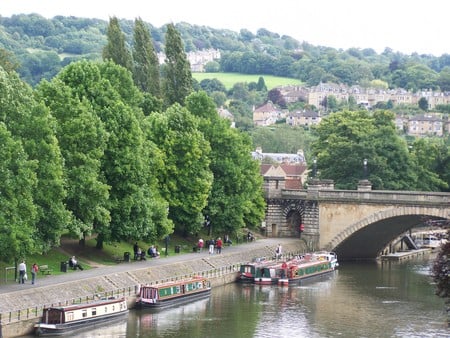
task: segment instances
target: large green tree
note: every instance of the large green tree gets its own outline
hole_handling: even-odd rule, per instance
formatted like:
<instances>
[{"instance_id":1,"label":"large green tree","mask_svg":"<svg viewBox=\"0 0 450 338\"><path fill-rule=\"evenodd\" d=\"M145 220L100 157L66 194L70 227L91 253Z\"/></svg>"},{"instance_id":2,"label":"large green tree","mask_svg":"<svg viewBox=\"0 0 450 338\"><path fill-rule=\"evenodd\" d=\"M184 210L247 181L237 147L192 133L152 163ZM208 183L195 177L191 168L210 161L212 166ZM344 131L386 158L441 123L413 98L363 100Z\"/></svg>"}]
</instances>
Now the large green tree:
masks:
<instances>
[{"instance_id":1,"label":"large green tree","mask_svg":"<svg viewBox=\"0 0 450 338\"><path fill-rule=\"evenodd\" d=\"M197 233L203 221L202 212L207 203L208 196L210 192L213 176L209 168L210 161L209 157L210 145L198 128L197 118L179 104L175 104L164 113L153 113L148 118L148 135L163 153L164 170L159 171L159 181L161 192L165 199L169 201L169 217L174 222L176 230L185 235Z\"/></svg>"},{"instance_id":2,"label":"large green tree","mask_svg":"<svg viewBox=\"0 0 450 338\"><path fill-rule=\"evenodd\" d=\"M23 148L29 159L36 161L35 174L38 182L33 192L33 199L37 212L35 223L29 225L36 228L35 245L38 252L45 252L59 243L60 236L65 228L69 215L63 202L66 192L64 188L63 171L63 161L55 133L56 123L46 107L35 100L32 89L18 78L15 72L7 73L0 68L0 96L2 107L0 114L0 121L4 122L8 129L15 138L21 141Z\"/></svg>"},{"instance_id":3,"label":"large green tree","mask_svg":"<svg viewBox=\"0 0 450 338\"><path fill-rule=\"evenodd\" d=\"M208 198L208 203L203 213L209 217L213 231L217 234L234 234L245 226L254 227L260 225L264 217L265 207L262 188L262 178L260 174L259 164L251 158L252 145L249 136L231 127L229 120L220 118L213 101L203 92L190 94L186 101L186 108L200 119L200 128L211 145L211 162L210 167L214 177L212 188Z\"/></svg>"},{"instance_id":4,"label":"large green tree","mask_svg":"<svg viewBox=\"0 0 450 338\"><path fill-rule=\"evenodd\" d=\"M363 163L364 158L368 160L367 170L368 178L372 183L374 189L411 190L415 188L417 183L417 177L414 164L409 154L406 142L397 135L393 120L395 116L391 113L383 111L372 113L365 111L342 112L334 113L324 119L316 129L318 140L313 143L312 150L317 159L317 166L321 178L334 180L337 188L348 189L355 189L358 180L365 178Z\"/></svg>"},{"instance_id":5,"label":"large green tree","mask_svg":"<svg viewBox=\"0 0 450 338\"><path fill-rule=\"evenodd\" d=\"M164 102L167 107L175 103L184 104L185 99L192 91L192 74L190 68L190 64L185 53L182 40L179 32L178 32L173 24L168 24L165 36L165 63L163 66L163 82Z\"/></svg>"},{"instance_id":6,"label":"large green tree","mask_svg":"<svg viewBox=\"0 0 450 338\"><path fill-rule=\"evenodd\" d=\"M15 140L7 128L4 122L0 122L0 159L0 179L2 183L0 187L0 260L9 263L15 262L29 254L37 252L35 244L38 235L36 227L34 226L37 218L37 209L33 199L33 193L37 185L37 178L35 172L37 163L34 161L30 161L19 140Z\"/></svg>"},{"instance_id":7,"label":"large green tree","mask_svg":"<svg viewBox=\"0 0 450 338\"><path fill-rule=\"evenodd\" d=\"M79 76L90 73L86 62L74 63L67 67L55 78L50 82L43 81L37 88L37 93L44 101L58 121L57 128L57 135L64 160L64 174L66 183L67 193L65 204L72 214L72 219L67 226L70 233L82 239L105 228L109 227L110 219L108 205L109 191L110 187L106 184L101 171L101 163L106 147L108 136L103 124L93 109L92 105L85 99L78 96L77 89L71 87L76 82L81 84L81 78L75 79ZM93 80L98 77L93 76L96 68L90 68L91 76L85 76L86 85L91 85Z\"/></svg>"},{"instance_id":8,"label":"large green tree","mask_svg":"<svg viewBox=\"0 0 450 338\"><path fill-rule=\"evenodd\" d=\"M141 18L135 19L134 34L133 33L134 41L132 54L133 58L133 78L136 85L139 88L144 92L148 93L156 97L161 97L160 80L160 68L158 59L149 30L147 26Z\"/></svg>"},{"instance_id":9,"label":"large green tree","mask_svg":"<svg viewBox=\"0 0 450 338\"><path fill-rule=\"evenodd\" d=\"M103 50L102 57L103 55L103 60L110 60L119 65L120 65L129 70L132 71L132 62L131 55L127 47L126 43L125 36L120 27L119 20L115 17L111 17L109 23L107 30L107 43Z\"/></svg>"}]
</instances>

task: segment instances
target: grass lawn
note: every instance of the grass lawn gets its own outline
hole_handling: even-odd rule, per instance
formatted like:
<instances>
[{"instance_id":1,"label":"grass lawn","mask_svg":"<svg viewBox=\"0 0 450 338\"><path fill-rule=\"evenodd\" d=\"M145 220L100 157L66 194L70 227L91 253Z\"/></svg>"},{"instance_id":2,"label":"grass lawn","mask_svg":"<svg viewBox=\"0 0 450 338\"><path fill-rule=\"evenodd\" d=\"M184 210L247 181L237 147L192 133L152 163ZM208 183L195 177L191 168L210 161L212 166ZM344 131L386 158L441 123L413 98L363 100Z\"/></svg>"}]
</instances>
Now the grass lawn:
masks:
<instances>
[{"instance_id":1,"label":"grass lawn","mask_svg":"<svg viewBox=\"0 0 450 338\"><path fill-rule=\"evenodd\" d=\"M232 88L234 84L239 83L243 83L258 82L259 77L263 77L265 83L268 90L270 90L278 86L285 85L301 85L302 83L300 80L291 78L273 76L271 75L253 75L233 73L192 73L193 78L200 82L204 79L213 79L215 78L221 82L226 88L228 90Z\"/></svg>"},{"instance_id":2,"label":"grass lawn","mask_svg":"<svg viewBox=\"0 0 450 338\"><path fill-rule=\"evenodd\" d=\"M97 249L95 238L88 239L84 246L80 246L77 240L63 237L59 248L52 249L48 254L38 255L32 255L25 258L29 280L31 276L30 270L33 263L40 265L48 265L49 269L52 269L51 275L55 275L64 274L61 271L61 262L67 262L72 255L76 255L77 259L84 269L90 269L97 266L118 264L120 260L124 260L124 253L129 251L131 259L133 259L133 242L105 243L102 250ZM198 238L191 237L185 238L174 234L169 237L167 256L175 255L175 246L179 246L180 253L189 253L193 251L193 247L196 246ZM14 262L0 262L0 285L6 283L14 283L14 269L9 269L14 266ZM138 241L138 245L147 253L148 249L152 244L157 246L162 258L166 256L165 251L166 242L162 240L155 243L150 243L143 241ZM200 234L204 239L208 238L207 234ZM66 273L73 273L74 271L68 268ZM40 271L37 278L43 278Z\"/></svg>"}]
</instances>

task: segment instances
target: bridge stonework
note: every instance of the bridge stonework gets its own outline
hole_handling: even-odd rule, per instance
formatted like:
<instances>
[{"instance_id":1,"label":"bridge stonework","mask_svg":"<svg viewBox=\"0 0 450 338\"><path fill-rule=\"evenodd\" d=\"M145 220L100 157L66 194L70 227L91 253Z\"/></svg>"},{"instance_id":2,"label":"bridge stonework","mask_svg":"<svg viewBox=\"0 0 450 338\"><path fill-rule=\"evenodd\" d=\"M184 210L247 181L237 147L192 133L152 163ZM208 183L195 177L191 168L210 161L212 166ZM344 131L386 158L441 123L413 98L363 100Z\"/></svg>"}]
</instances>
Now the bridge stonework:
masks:
<instances>
[{"instance_id":1,"label":"bridge stonework","mask_svg":"<svg viewBox=\"0 0 450 338\"><path fill-rule=\"evenodd\" d=\"M265 191L267 206L265 225L265 232L268 237L301 237L305 242L309 250L335 250L343 259L363 259L376 258L391 241L414 227L422 225L427 219L450 220L450 193L439 193L404 191L372 191L366 181L360 185L357 190L335 190L332 181L317 181L310 185L307 190L286 190L283 177L266 179ZM304 226L304 232L300 233L299 226L302 222Z\"/></svg>"}]
</instances>

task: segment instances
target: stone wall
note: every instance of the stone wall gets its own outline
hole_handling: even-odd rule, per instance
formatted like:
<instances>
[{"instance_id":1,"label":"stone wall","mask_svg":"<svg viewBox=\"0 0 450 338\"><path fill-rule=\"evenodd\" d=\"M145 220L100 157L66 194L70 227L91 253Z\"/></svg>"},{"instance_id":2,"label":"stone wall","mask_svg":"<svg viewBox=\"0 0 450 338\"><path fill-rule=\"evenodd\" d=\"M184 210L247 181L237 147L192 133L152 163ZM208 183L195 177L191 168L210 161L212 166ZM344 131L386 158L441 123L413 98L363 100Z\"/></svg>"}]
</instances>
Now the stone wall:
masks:
<instances>
[{"instance_id":1,"label":"stone wall","mask_svg":"<svg viewBox=\"0 0 450 338\"><path fill-rule=\"evenodd\" d=\"M240 264L251 260L256 257L272 257L275 251L275 246L245 246L246 250L232 253L224 253L220 255L203 256L196 259L149 267L74 281L46 286L42 286L4 294L0 303L0 311L2 318L0 329L0 338L16 337L32 333L33 325L38 321L44 306L70 304L73 300L90 299L96 295L105 293L126 296L130 309L135 304L137 291L140 284L151 284L194 275L202 275L210 278L213 288L235 281ZM305 253L305 247L299 239L290 241L283 241L283 252L290 254ZM13 314L13 320L9 319L9 314ZM19 311L21 319L16 318Z\"/></svg>"}]
</instances>

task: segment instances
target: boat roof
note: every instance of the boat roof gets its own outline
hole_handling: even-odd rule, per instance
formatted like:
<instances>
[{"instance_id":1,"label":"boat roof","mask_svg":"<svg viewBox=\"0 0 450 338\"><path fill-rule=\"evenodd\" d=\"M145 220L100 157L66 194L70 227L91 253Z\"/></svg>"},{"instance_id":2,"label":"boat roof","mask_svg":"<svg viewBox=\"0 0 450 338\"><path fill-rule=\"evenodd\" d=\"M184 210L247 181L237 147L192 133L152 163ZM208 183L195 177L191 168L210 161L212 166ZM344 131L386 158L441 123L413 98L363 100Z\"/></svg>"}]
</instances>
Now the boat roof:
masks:
<instances>
[{"instance_id":1,"label":"boat roof","mask_svg":"<svg viewBox=\"0 0 450 338\"><path fill-rule=\"evenodd\" d=\"M48 310L53 309L51 310L67 311L71 311L79 309L95 307L97 306L111 304L115 303L119 303L125 300L124 296L120 298L114 297L109 297L111 298L106 298L95 300L91 302L82 303L63 306L52 306L44 309L44 310Z\"/></svg>"},{"instance_id":2,"label":"boat roof","mask_svg":"<svg viewBox=\"0 0 450 338\"><path fill-rule=\"evenodd\" d=\"M167 287L178 285L186 284L187 283L198 282L202 281L207 280L207 278L199 276L195 276L195 277L184 279L172 281L165 282L163 283L148 285L141 285L141 288L158 288L156 289Z\"/></svg>"}]
</instances>

